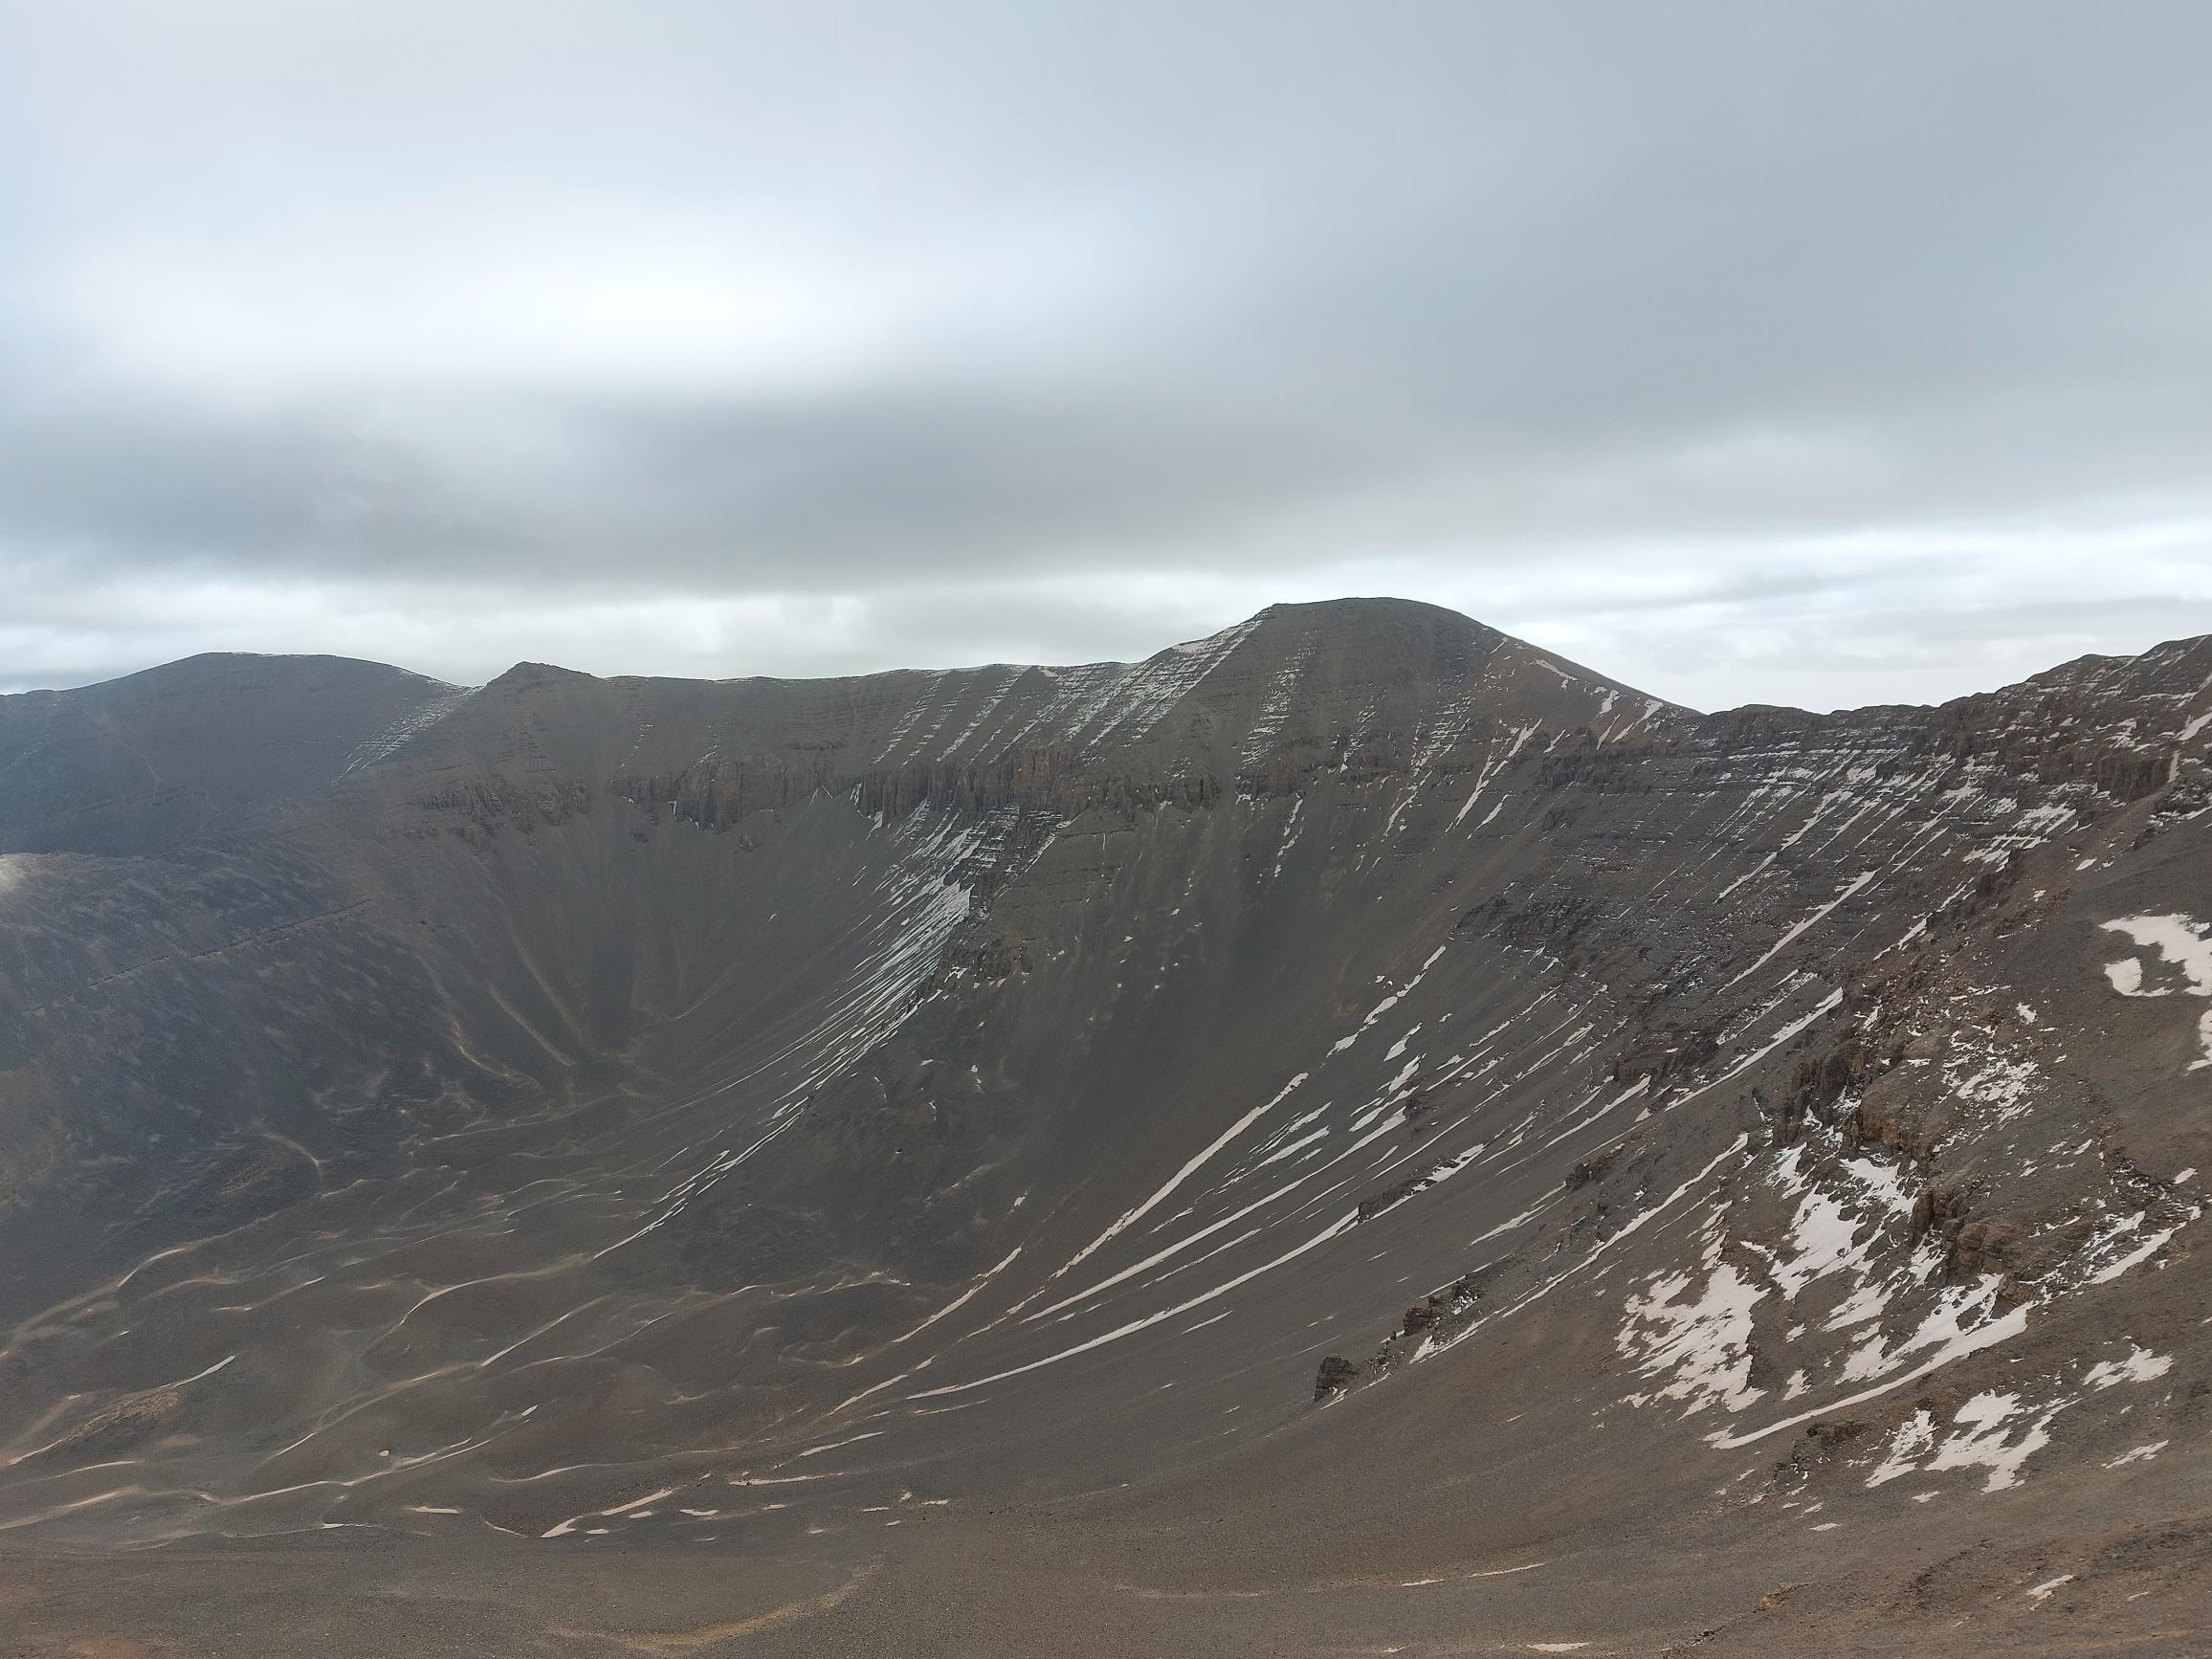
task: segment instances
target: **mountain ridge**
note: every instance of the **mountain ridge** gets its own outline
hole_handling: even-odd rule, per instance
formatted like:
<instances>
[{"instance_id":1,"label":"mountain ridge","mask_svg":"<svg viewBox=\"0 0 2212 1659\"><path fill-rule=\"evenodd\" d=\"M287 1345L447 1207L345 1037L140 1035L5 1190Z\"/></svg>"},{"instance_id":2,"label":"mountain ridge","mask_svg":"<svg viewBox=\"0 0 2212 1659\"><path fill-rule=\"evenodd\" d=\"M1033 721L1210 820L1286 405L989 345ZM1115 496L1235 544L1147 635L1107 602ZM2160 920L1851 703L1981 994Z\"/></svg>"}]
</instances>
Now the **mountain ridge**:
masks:
<instances>
[{"instance_id":1,"label":"mountain ridge","mask_svg":"<svg viewBox=\"0 0 2212 1659\"><path fill-rule=\"evenodd\" d=\"M75 1547L284 1539L342 1526L463 1546L518 1534L547 1549L741 1549L808 1571L822 1551L892 1549L883 1520L946 1512L944 1537L1012 1549L992 1506L1052 1502L1141 1584L1301 1595L1342 1633L1393 1619L1338 1578L1465 1582L1569 1546L1647 1561L1666 1504L1829 1583L1936 1546L1945 1512L2047 1554L2120 1491L2212 1549L2186 1501L2205 1352L2187 1288L2207 1167L2192 942L2203 939L2212 639L2081 664L1933 709L1692 713L1602 680L1449 611L1353 606L1280 608L1136 664L923 671L852 680L712 682L549 675L406 696L377 728L354 706L269 778L223 773L235 810L188 819L155 793L109 798L79 847L45 847L89 818L62 777L0 852L0 1244L16 1269L0 1295L0 1524ZM858 1602L888 1619L946 1565L923 1541ZM1804 1557L1815 1505L1849 1522L1825 1564ZM1720 1614L1687 1590L1661 1623L1684 1641ZM1214 1492L1234 1492L1250 1540L1210 1530ZM1169 1648L1226 1639L1198 1600ZM163 761L219 752L218 737L182 727ZM1647 1629L1630 1597L1582 1638Z\"/></svg>"},{"instance_id":2,"label":"mountain ridge","mask_svg":"<svg viewBox=\"0 0 2212 1659\"><path fill-rule=\"evenodd\" d=\"M477 688L450 685L413 671L365 659L280 653L204 653L106 681L67 690L25 692L0 697L0 722L11 708L67 706L82 700L107 701L125 688L149 689L182 678L190 683L209 672L243 669L327 671L333 667L402 677L441 696L549 683L586 682L604 687L771 688L787 693L816 688L888 688L926 675L940 681L1003 673L1015 678L1032 674L1055 676L1119 669L1132 674L1232 637L1240 644L1269 622L1306 619L1331 621L1428 618L1471 630L1475 636L1493 638L1568 677L1658 702L1699 720L1736 720L1787 716L1827 722L1880 715L1931 714L2060 682L2200 651L2208 635L2181 636L2132 655L2089 653L1994 691L1966 694L1940 703L1880 703L1823 713L1786 704L1754 702L1704 714L1627 686L1559 654L1440 607L1407 599L1347 599L1271 606L1213 635L1165 647L1143 659L1054 665L992 662L938 670L901 668L851 675L697 677L642 675L593 675L553 663L519 662Z\"/></svg>"}]
</instances>

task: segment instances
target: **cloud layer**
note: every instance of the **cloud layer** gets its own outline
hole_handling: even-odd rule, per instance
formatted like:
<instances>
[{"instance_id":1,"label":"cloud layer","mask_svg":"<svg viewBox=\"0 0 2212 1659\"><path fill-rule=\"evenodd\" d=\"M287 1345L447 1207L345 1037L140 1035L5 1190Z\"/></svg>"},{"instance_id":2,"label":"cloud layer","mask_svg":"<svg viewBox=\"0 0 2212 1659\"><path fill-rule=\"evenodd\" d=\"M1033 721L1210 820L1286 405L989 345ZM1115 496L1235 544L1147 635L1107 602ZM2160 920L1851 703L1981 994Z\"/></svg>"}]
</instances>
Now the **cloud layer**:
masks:
<instances>
[{"instance_id":1,"label":"cloud layer","mask_svg":"<svg viewBox=\"0 0 2212 1659\"><path fill-rule=\"evenodd\" d=\"M1684 701L1847 703L1948 695L2075 655L2212 628L2212 218L2197 206L2212 167L2212 12L2175 5L1143 6L368 5L305 9L270 0L7 7L0 90L0 688L94 679L199 649L341 650L473 681L526 656L599 671L733 675L1137 654L1281 599L1391 591L1450 604Z\"/></svg>"}]
</instances>

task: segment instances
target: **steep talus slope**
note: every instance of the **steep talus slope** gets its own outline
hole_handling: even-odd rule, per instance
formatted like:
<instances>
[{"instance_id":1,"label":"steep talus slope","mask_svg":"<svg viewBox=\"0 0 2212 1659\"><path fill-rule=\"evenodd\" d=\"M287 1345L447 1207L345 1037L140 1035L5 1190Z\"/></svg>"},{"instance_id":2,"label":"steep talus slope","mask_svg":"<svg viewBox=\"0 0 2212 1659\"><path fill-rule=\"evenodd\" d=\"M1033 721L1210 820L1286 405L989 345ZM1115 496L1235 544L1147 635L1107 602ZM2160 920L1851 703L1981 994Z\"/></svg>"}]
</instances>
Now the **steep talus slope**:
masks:
<instances>
[{"instance_id":1,"label":"steep talus slope","mask_svg":"<svg viewBox=\"0 0 2212 1659\"><path fill-rule=\"evenodd\" d=\"M605 680L525 664L476 692L368 678L335 717L299 695L277 725L242 682L200 717L108 714L113 690L45 695L42 732L98 731L0 826L0 1142L9 1186L0 1523L85 1541L277 1535L324 1528L802 1551L1008 1499L1088 1493L1084 1537L1168 1597L1278 1582L1437 1583L1701 1520L1856 1571L1860 1537L1933 1537L1962 1504L1995 1519L2149 1504L2201 1472L2206 1354L2193 1281L2206 1133L2212 641L2081 663L1944 709L1691 714L1433 608L1380 601L1284 608L1139 665L976 669L820 682ZM158 791L105 787L115 755L151 732L223 813L190 829Z\"/></svg>"}]
</instances>

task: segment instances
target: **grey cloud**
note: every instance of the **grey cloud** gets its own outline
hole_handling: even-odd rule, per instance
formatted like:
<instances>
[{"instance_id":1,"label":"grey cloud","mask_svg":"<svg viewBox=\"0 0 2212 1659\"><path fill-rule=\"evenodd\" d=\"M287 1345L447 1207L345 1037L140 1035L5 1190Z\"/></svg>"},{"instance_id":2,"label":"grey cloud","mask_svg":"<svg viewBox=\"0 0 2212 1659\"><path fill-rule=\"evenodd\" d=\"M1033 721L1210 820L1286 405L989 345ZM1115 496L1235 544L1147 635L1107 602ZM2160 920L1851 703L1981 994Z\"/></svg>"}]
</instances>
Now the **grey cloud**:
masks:
<instances>
[{"instance_id":1,"label":"grey cloud","mask_svg":"<svg viewBox=\"0 0 2212 1659\"><path fill-rule=\"evenodd\" d=\"M2193 209L2212 154L2201 79L2212 16L2194 5L1871 5L954 8L289 8L144 3L32 12L0 86L0 195L15 227L0 257L0 578L19 599L0 627L0 680L122 670L181 644L335 643L458 674L482 651L639 653L582 666L794 672L1027 654L1126 654L1270 599L1388 587L1557 632L1559 649L1694 700L1816 700L1891 657L1907 689L2097 641L2119 647L2209 597L2185 567L2212 545L2141 554L2145 528L2212 524L2212 219ZM783 621L660 646L643 618L658 604ZM63 616L108 593L174 593L189 625Z\"/></svg>"}]
</instances>

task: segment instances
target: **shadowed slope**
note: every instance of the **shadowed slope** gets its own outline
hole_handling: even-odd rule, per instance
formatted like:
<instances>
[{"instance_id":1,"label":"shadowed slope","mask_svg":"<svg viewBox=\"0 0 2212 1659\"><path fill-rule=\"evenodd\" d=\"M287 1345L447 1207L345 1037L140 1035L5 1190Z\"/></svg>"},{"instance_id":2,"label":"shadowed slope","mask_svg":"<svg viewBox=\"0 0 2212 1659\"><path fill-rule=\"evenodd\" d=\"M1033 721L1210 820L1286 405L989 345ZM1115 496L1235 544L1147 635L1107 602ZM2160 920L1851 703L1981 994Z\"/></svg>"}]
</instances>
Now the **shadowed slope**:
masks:
<instances>
[{"instance_id":1,"label":"shadowed slope","mask_svg":"<svg viewBox=\"0 0 2212 1659\"><path fill-rule=\"evenodd\" d=\"M229 828L277 801L313 792L378 758L461 701L464 691L405 671L344 658L210 653L81 690L0 696L0 850L149 852Z\"/></svg>"}]
</instances>

